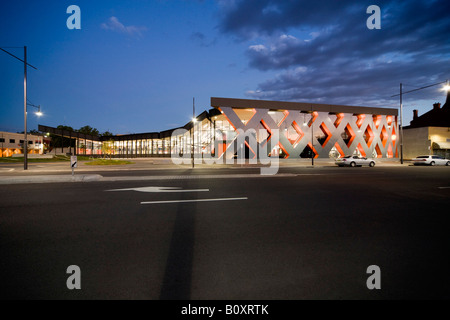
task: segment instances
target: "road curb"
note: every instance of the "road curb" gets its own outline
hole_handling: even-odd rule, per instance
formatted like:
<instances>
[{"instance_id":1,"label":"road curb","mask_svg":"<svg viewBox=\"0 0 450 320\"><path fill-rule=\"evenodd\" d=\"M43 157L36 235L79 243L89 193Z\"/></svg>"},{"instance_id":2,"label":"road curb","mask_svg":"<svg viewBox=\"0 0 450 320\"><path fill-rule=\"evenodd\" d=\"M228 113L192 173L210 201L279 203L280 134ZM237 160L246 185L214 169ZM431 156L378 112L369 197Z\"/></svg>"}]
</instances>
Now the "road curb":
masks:
<instances>
[{"instance_id":1,"label":"road curb","mask_svg":"<svg viewBox=\"0 0 450 320\"><path fill-rule=\"evenodd\" d=\"M6 177L0 177L0 185L15 184L42 183L47 183L70 182L83 182L98 181L103 177L98 174L89 174L85 175L38 175L34 176Z\"/></svg>"}]
</instances>

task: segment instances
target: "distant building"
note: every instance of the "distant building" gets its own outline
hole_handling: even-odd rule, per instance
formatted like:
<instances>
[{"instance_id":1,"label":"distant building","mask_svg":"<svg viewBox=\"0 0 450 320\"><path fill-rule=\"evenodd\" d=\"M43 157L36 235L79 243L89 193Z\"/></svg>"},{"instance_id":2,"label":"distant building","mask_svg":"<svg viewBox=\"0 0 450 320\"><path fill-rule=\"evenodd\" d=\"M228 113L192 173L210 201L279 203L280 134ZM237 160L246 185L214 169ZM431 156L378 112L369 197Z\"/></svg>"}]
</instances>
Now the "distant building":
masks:
<instances>
[{"instance_id":1,"label":"distant building","mask_svg":"<svg viewBox=\"0 0 450 320\"><path fill-rule=\"evenodd\" d=\"M413 119L408 127L404 127L404 141L403 146L405 159L411 159L419 155L436 154L446 157L450 157L450 90L447 95L445 104L441 107L441 103L436 103L433 105L433 109L420 116L419 117L418 110L413 110Z\"/></svg>"},{"instance_id":2,"label":"distant building","mask_svg":"<svg viewBox=\"0 0 450 320\"><path fill-rule=\"evenodd\" d=\"M23 154L24 134L20 133L0 132L0 149L1 147L0 157L10 157L16 154ZM28 143L28 147L27 149L29 154L42 154L44 150L44 140L43 136L38 135L28 134L27 137Z\"/></svg>"}]
</instances>

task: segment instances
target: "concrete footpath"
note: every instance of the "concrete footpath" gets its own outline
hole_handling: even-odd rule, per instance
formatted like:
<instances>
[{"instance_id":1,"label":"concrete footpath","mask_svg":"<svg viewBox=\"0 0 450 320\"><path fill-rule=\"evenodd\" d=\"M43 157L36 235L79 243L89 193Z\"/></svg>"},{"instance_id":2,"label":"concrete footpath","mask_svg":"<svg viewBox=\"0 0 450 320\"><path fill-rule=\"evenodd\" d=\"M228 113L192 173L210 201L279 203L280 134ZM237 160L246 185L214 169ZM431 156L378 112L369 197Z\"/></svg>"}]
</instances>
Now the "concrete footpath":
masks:
<instances>
[{"instance_id":1,"label":"concrete footpath","mask_svg":"<svg viewBox=\"0 0 450 320\"><path fill-rule=\"evenodd\" d=\"M174 165L169 158L138 158L136 159L127 159L133 164L123 165L95 166L84 164L88 161L81 161L72 176L69 162L29 163L28 170L23 170L23 163L0 163L0 185L11 184L46 183L81 182L106 181L147 180L186 179L215 178L270 177L267 175L261 175L259 168L268 167L260 164L216 164L212 165L202 164L195 164L194 168L190 165ZM279 170L275 177L291 176L300 174L304 175L313 174L313 168L338 168L331 159L315 159L313 165L310 159L280 159L278 164ZM377 161L376 167L403 167L411 165L406 160L402 166L398 159L383 159ZM301 172L289 172L289 169L306 169Z\"/></svg>"},{"instance_id":2,"label":"concrete footpath","mask_svg":"<svg viewBox=\"0 0 450 320\"><path fill-rule=\"evenodd\" d=\"M0 177L0 185L9 184L18 184L41 183L49 183L72 182L83 182L98 181L102 179L102 176L98 174L91 174L73 175L75 176L64 174L59 175L40 175L18 176L4 176Z\"/></svg>"}]
</instances>

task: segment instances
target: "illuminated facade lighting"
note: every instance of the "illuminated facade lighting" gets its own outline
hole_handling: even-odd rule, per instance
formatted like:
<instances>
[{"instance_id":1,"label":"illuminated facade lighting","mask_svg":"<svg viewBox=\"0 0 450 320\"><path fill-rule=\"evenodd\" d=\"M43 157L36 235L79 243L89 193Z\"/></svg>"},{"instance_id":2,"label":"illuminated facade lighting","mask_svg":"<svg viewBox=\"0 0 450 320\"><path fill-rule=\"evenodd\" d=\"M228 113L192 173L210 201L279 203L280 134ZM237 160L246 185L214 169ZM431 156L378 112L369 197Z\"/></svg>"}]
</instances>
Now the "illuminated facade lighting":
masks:
<instances>
[{"instance_id":1,"label":"illuminated facade lighting","mask_svg":"<svg viewBox=\"0 0 450 320\"><path fill-rule=\"evenodd\" d=\"M267 148L270 156L293 159L298 158L332 158L340 156L356 154L370 157L387 158L397 155L398 110L389 108L374 108L350 106L256 100L217 98L211 98L211 109L193 118L191 122L180 128L160 132L114 136L107 139L114 139L116 157L145 157L162 156L170 157L172 150L180 150L180 154L191 152L193 138L195 142L195 152L199 154L224 155L233 157L234 153L228 150L238 150L241 146L237 145L238 135L242 132L254 132L258 144ZM87 150L78 148L77 152L83 154L101 152L101 138L89 137L87 141ZM258 153L244 146L248 155L253 157ZM185 129L186 133L172 135L179 129ZM273 138L277 129L279 133L278 141ZM195 134L191 137L193 126ZM303 123L302 129L297 125ZM80 139L78 146L84 141ZM93 147L97 150L88 150ZM42 127L43 132L47 127Z\"/></svg>"}]
</instances>

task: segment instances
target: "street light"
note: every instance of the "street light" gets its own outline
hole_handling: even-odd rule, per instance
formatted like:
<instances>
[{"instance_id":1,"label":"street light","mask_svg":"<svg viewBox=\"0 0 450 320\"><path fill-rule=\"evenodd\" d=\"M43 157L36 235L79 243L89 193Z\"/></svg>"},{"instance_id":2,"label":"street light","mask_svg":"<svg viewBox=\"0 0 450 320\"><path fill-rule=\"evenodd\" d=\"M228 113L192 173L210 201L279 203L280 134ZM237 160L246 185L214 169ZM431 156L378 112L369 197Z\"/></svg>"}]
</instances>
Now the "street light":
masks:
<instances>
[{"instance_id":1,"label":"street light","mask_svg":"<svg viewBox=\"0 0 450 320\"><path fill-rule=\"evenodd\" d=\"M403 98L402 100L403 94L409 93L417 91L434 86L445 83L447 84L440 90L446 91L450 90L449 80L447 80L441 82L429 85L412 90L405 92L403 92L403 86L401 82L400 85L400 94L394 95L390 97L393 97L400 96L400 151L401 157L400 161L402 165L403 163L403 139L404 141L403 134Z\"/></svg>"},{"instance_id":2,"label":"street light","mask_svg":"<svg viewBox=\"0 0 450 320\"><path fill-rule=\"evenodd\" d=\"M27 129L27 66L29 66L37 70L37 68L27 63L27 48L28 47L24 46L24 58L23 60L14 55L3 48L0 48L0 50L4 52L18 60L24 63L24 170L28 170L28 152ZM22 48L20 47L10 47L13 48Z\"/></svg>"},{"instance_id":3,"label":"street light","mask_svg":"<svg viewBox=\"0 0 450 320\"><path fill-rule=\"evenodd\" d=\"M27 106L31 106L37 108L38 110L35 114L39 117L43 115L43 112L42 114L40 107L41 109L40 105L37 106L33 104L29 103L27 103Z\"/></svg>"}]
</instances>

